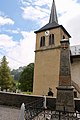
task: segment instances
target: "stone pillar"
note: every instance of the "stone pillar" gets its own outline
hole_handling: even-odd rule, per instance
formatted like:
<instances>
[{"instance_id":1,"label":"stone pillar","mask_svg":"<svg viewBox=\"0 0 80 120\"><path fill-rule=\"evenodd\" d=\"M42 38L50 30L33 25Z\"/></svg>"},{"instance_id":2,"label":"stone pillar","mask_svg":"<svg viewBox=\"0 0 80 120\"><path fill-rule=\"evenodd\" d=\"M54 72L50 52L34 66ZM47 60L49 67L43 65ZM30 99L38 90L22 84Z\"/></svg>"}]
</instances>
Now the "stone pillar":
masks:
<instances>
[{"instance_id":1,"label":"stone pillar","mask_svg":"<svg viewBox=\"0 0 80 120\"><path fill-rule=\"evenodd\" d=\"M60 65L59 80L59 86L57 88L57 94L56 105L56 109L57 111L68 112L74 112L74 96L73 87L71 85L71 76L70 61L70 51L69 44L69 40L65 39L61 40L60 57Z\"/></svg>"}]
</instances>

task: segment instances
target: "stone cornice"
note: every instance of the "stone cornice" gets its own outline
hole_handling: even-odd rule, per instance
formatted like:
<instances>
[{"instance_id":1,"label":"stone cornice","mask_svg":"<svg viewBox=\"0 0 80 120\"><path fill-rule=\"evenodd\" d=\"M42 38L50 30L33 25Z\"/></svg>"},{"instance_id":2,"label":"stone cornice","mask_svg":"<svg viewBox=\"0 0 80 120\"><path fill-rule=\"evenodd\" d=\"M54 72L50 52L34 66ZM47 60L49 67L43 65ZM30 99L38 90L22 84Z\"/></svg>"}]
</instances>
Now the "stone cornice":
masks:
<instances>
[{"instance_id":1,"label":"stone cornice","mask_svg":"<svg viewBox=\"0 0 80 120\"><path fill-rule=\"evenodd\" d=\"M56 49L60 49L61 47L59 44L58 46L52 47L49 48L49 47L40 48L40 49L33 51L35 52L39 52L49 50Z\"/></svg>"}]
</instances>

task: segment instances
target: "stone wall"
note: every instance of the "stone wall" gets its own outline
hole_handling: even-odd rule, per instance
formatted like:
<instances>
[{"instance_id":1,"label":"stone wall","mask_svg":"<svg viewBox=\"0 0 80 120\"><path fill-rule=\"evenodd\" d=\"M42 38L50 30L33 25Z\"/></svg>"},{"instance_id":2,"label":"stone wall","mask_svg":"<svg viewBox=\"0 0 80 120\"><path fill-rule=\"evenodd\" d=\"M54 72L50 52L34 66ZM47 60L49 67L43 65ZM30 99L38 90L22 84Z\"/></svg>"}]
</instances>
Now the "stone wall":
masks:
<instances>
[{"instance_id":1,"label":"stone wall","mask_svg":"<svg viewBox=\"0 0 80 120\"><path fill-rule=\"evenodd\" d=\"M23 102L25 104L32 102L36 100L38 100L44 97L45 96L41 96L27 95L13 93L0 92L0 105L3 105L16 107L20 108ZM51 109L55 110L56 104L56 98L52 97L48 97L47 95L47 106L50 110ZM79 111L80 113L80 99L79 98L75 98L75 110Z\"/></svg>"},{"instance_id":2,"label":"stone wall","mask_svg":"<svg viewBox=\"0 0 80 120\"><path fill-rule=\"evenodd\" d=\"M0 105L4 105L11 106L20 107L22 103L26 104L39 99L42 97L40 96L36 96L26 95L14 93L2 92L0 92Z\"/></svg>"},{"instance_id":3,"label":"stone wall","mask_svg":"<svg viewBox=\"0 0 80 120\"><path fill-rule=\"evenodd\" d=\"M22 103L27 104L34 101L38 100L42 98L44 98L44 96L41 96L29 95L20 94L19 92L19 94L15 93L4 92L0 92L0 105L4 105L9 106L19 107L20 108L22 104ZM52 98L47 97L47 106L51 106L51 107L55 108L55 105L56 99L51 97Z\"/></svg>"}]
</instances>

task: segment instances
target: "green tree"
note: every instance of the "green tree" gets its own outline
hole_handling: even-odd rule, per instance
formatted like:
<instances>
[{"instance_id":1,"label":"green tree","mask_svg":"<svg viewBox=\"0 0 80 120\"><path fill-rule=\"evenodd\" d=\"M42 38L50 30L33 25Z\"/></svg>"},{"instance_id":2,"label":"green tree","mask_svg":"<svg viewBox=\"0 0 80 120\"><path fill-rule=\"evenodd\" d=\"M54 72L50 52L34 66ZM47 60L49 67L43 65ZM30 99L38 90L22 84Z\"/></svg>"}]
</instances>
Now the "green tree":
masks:
<instances>
[{"instance_id":1,"label":"green tree","mask_svg":"<svg viewBox=\"0 0 80 120\"><path fill-rule=\"evenodd\" d=\"M8 66L8 63L5 56L3 56L0 67L0 84L1 90L6 89L7 92L7 89L10 89L12 85L13 81L11 74L10 69Z\"/></svg>"},{"instance_id":2,"label":"green tree","mask_svg":"<svg viewBox=\"0 0 80 120\"><path fill-rule=\"evenodd\" d=\"M34 67L34 63L30 63L27 67L25 67L22 73L21 73L19 81L20 85L20 89L23 91L32 91L33 89L33 81Z\"/></svg>"}]
</instances>

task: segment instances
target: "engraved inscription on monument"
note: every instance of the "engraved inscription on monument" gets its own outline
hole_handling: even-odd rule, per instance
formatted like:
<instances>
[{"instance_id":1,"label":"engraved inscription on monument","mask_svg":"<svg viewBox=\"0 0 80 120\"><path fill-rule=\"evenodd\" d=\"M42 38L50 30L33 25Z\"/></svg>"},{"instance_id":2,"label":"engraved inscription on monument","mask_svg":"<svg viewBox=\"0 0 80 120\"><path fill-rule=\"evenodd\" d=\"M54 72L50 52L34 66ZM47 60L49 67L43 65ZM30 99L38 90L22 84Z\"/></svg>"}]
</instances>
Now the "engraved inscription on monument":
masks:
<instances>
[{"instance_id":1,"label":"engraved inscription on monument","mask_svg":"<svg viewBox=\"0 0 80 120\"><path fill-rule=\"evenodd\" d=\"M69 40L65 40L65 39L61 41L60 57L60 66L59 81L59 86L57 88L57 93L56 106L56 110L58 111L73 112L74 112L74 98L73 87L71 85L71 78L70 63L70 55L69 44Z\"/></svg>"}]
</instances>

